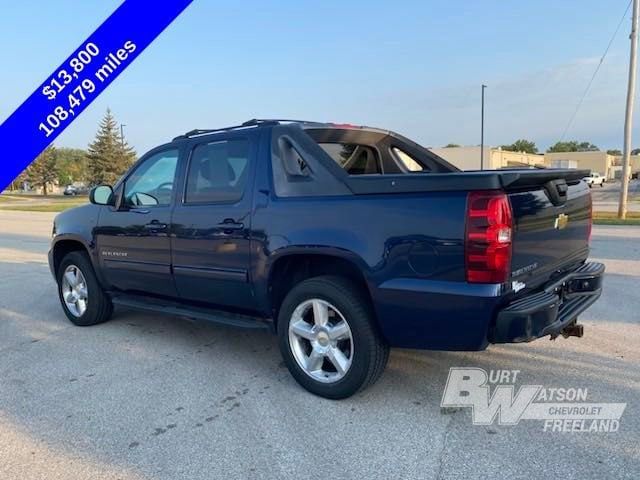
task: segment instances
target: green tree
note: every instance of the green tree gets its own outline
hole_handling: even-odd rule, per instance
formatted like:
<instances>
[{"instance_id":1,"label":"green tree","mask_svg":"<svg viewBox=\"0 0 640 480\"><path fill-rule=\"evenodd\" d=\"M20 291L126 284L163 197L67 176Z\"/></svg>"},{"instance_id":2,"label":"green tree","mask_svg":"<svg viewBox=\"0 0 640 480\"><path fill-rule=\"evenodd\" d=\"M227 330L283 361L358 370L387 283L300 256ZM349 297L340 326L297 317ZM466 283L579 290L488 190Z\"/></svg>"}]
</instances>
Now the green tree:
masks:
<instances>
[{"instance_id":1,"label":"green tree","mask_svg":"<svg viewBox=\"0 0 640 480\"><path fill-rule=\"evenodd\" d=\"M573 140L575 141L558 142L547 150L550 153L578 152L593 151L599 151L599 148L595 145L585 141L581 142Z\"/></svg>"},{"instance_id":2,"label":"green tree","mask_svg":"<svg viewBox=\"0 0 640 480\"><path fill-rule=\"evenodd\" d=\"M622 154L622 152L618 149L609 149L611 150L607 150L607 154L610 155L617 156L621 156Z\"/></svg>"},{"instance_id":3,"label":"green tree","mask_svg":"<svg viewBox=\"0 0 640 480\"><path fill-rule=\"evenodd\" d=\"M87 154L88 164L87 170L89 183L93 185L106 184L113 185L118 179L131 165L135 158L135 152L120 135L117 123L110 110L108 109L103 119L100 123L98 131L94 140L89 146Z\"/></svg>"},{"instance_id":4,"label":"green tree","mask_svg":"<svg viewBox=\"0 0 640 480\"><path fill-rule=\"evenodd\" d=\"M502 148L504 150L516 152L523 152L533 154L539 153L535 142L528 140L524 139L520 139L509 145L503 145Z\"/></svg>"},{"instance_id":5,"label":"green tree","mask_svg":"<svg viewBox=\"0 0 640 480\"><path fill-rule=\"evenodd\" d=\"M589 142L580 142L578 146L578 151L582 152L587 151L600 151L599 147Z\"/></svg>"},{"instance_id":6,"label":"green tree","mask_svg":"<svg viewBox=\"0 0 640 480\"><path fill-rule=\"evenodd\" d=\"M446 145L442 148L457 148L461 146L458 144L452 143L450 143Z\"/></svg>"},{"instance_id":7,"label":"green tree","mask_svg":"<svg viewBox=\"0 0 640 480\"><path fill-rule=\"evenodd\" d=\"M57 148L58 181L59 185L68 185L77 182L85 182L89 180L88 169L88 162L87 151L81 149L67 148Z\"/></svg>"},{"instance_id":8,"label":"green tree","mask_svg":"<svg viewBox=\"0 0 640 480\"><path fill-rule=\"evenodd\" d=\"M57 165L56 150L53 146L49 146L44 150L26 170L26 177L31 185L37 187L41 187L44 195L46 196L49 191L48 187L52 185L57 179Z\"/></svg>"}]
</instances>

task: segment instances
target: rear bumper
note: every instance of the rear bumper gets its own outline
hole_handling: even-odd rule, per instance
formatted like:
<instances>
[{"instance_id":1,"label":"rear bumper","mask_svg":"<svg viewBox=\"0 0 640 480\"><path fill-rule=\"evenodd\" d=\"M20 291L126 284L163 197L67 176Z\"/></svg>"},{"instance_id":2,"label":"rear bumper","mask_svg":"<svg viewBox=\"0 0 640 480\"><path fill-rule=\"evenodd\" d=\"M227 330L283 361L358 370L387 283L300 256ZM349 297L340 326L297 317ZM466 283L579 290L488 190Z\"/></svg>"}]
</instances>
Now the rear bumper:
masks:
<instances>
[{"instance_id":1,"label":"rear bumper","mask_svg":"<svg viewBox=\"0 0 640 480\"><path fill-rule=\"evenodd\" d=\"M581 331L573 328L578 316L598 299L602 290L602 283L605 267L600 263L591 262L584 264L577 269L546 285L543 291L528 295L509 304L498 312L494 326L489 330L488 339L491 343L511 343L528 342L549 335L553 338L561 334L566 335L580 335Z\"/></svg>"}]
</instances>

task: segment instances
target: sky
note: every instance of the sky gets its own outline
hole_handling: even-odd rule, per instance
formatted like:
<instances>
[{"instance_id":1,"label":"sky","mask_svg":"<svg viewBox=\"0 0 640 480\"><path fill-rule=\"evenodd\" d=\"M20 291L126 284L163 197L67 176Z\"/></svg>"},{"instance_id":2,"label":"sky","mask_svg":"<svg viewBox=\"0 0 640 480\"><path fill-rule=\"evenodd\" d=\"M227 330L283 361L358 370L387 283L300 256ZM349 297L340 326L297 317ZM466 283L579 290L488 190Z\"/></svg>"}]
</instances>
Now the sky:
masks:
<instances>
[{"instance_id":1,"label":"sky","mask_svg":"<svg viewBox=\"0 0 640 480\"><path fill-rule=\"evenodd\" d=\"M509 144L520 138L533 139L541 150L561 139L566 126L630 0L542 0L378 1L298 0L225 2L197 0L54 141L55 146L85 148L95 135L98 123L109 106L123 127L128 141L140 154L193 128L214 128L237 124L252 118L292 118L369 125L397 131L430 148L448 144L475 145L480 143L480 84L486 84L485 143L491 145ZM0 122L7 118L58 65L122 3L114 0L0 1ZM628 69L630 17L628 13L594 82L565 139L591 142L603 149L622 147ZM634 128L635 146L640 145L640 117Z\"/></svg>"}]
</instances>

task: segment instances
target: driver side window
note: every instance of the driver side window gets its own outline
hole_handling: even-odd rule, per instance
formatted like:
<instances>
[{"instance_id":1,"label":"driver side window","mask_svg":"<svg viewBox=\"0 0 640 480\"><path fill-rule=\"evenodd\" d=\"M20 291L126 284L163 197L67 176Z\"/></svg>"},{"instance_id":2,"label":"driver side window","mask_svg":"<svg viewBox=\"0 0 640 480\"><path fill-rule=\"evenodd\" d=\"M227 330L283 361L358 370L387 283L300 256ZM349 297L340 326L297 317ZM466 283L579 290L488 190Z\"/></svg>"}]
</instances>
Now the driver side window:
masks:
<instances>
[{"instance_id":1,"label":"driver side window","mask_svg":"<svg viewBox=\"0 0 640 480\"><path fill-rule=\"evenodd\" d=\"M172 149L160 152L147 159L130 175L126 181L124 191L124 201L125 205L133 207L140 206L169 206L171 202L179 153L177 149Z\"/></svg>"}]
</instances>

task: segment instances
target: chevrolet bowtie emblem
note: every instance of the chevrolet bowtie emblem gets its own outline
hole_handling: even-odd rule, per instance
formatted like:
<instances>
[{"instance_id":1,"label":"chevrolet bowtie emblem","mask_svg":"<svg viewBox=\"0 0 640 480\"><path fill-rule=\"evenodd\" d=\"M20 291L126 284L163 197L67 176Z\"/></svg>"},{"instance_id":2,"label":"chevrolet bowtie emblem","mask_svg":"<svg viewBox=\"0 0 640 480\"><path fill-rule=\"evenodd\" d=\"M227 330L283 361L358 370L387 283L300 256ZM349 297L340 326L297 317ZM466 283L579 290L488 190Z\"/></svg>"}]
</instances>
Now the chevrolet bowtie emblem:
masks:
<instances>
[{"instance_id":1,"label":"chevrolet bowtie emblem","mask_svg":"<svg viewBox=\"0 0 640 480\"><path fill-rule=\"evenodd\" d=\"M559 230L564 229L567 225L569 220L569 216L563 213L560 213L555 220L554 227L554 228Z\"/></svg>"}]
</instances>

